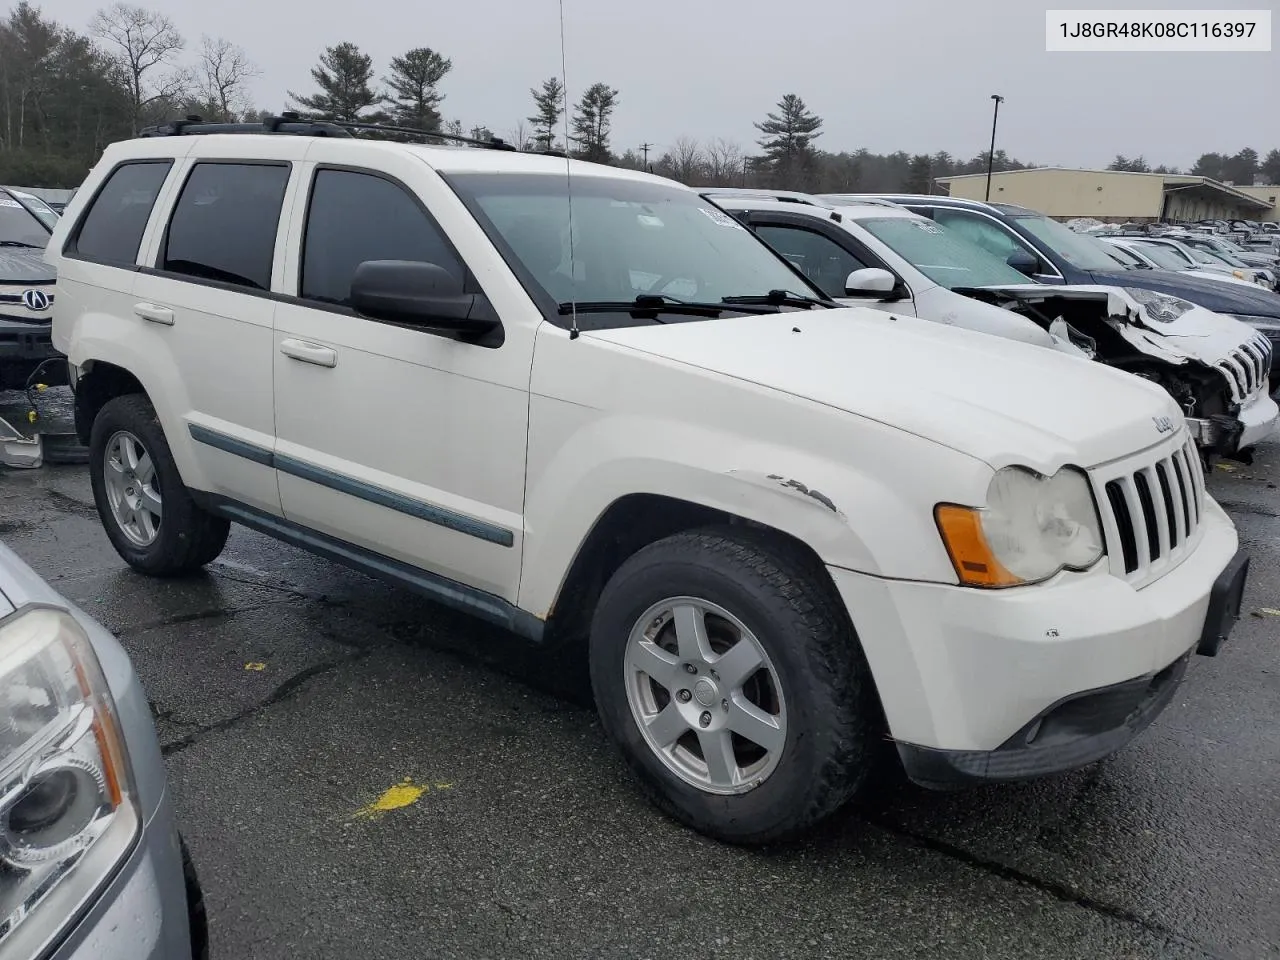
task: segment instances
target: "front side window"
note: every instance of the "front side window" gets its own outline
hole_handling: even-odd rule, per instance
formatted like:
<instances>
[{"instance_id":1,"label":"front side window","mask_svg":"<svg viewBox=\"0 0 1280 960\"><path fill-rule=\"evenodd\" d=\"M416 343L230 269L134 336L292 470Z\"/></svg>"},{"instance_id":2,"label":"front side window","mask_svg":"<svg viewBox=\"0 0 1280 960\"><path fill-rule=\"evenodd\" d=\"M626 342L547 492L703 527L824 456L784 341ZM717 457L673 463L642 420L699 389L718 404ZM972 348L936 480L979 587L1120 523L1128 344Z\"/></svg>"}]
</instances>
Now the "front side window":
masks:
<instances>
[{"instance_id":1,"label":"front side window","mask_svg":"<svg viewBox=\"0 0 1280 960\"><path fill-rule=\"evenodd\" d=\"M868 266L830 238L814 231L798 227L768 224L755 227L757 234L796 267L814 284L830 297L837 298L847 296L846 281L851 272Z\"/></svg>"},{"instance_id":2,"label":"front side window","mask_svg":"<svg viewBox=\"0 0 1280 960\"><path fill-rule=\"evenodd\" d=\"M641 294L720 304L725 297L763 297L778 289L813 297L818 293L752 232L722 210L711 205L693 191L661 183L606 176L577 176L568 185L564 173L521 175L495 174L446 174L447 179L536 299L568 313L571 303L631 302ZM595 316L587 322L593 326L624 324L616 314Z\"/></svg>"},{"instance_id":3,"label":"front side window","mask_svg":"<svg viewBox=\"0 0 1280 960\"><path fill-rule=\"evenodd\" d=\"M49 231L44 228L39 220L21 203L6 191L0 190L0 247L17 247L41 249L45 247L49 238Z\"/></svg>"},{"instance_id":4,"label":"front side window","mask_svg":"<svg viewBox=\"0 0 1280 960\"><path fill-rule=\"evenodd\" d=\"M465 271L438 228L404 188L380 176L343 170L321 169L316 173L307 214L300 287L300 297L349 307L351 282L358 266L367 260L402 260L433 263L462 278Z\"/></svg>"},{"instance_id":5,"label":"front side window","mask_svg":"<svg viewBox=\"0 0 1280 960\"><path fill-rule=\"evenodd\" d=\"M950 228L924 218L906 217L870 217L857 219L858 224L936 283L948 289L1027 283L1028 278L981 245L970 241Z\"/></svg>"},{"instance_id":6,"label":"front side window","mask_svg":"<svg viewBox=\"0 0 1280 960\"><path fill-rule=\"evenodd\" d=\"M159 264L163 271L260 290L269 290L280 213L290 171L287 165L208 162L194 165L174 209Z\"/></svg>"},{"instance_id":7,"label":"front side window","mask_svg":"<svg viewBox=\"0 0 1280 960\"><path fill-rule=\"evenodd\" d=\"M135 263L145 229L157 198L172 165L172 160L125 163L113 171L83 216L73 243L73 252L82 257L110 264L131 265Z\"/></svg>"},{"instance_id":8,"label":"front side window","mask_svg":"<svg viewBox=\"0 0 1280 960\"><path fill-rule=\"evenodd\" d=\"M1040 258L1009 230L1000 224L980 215L968 211L939 208L934 211L934 219L959 238L981 248L1002 261L1006 261L1014 252L1025 252L1036 257L1038 263Z\"/></svg>"}]
</instances>

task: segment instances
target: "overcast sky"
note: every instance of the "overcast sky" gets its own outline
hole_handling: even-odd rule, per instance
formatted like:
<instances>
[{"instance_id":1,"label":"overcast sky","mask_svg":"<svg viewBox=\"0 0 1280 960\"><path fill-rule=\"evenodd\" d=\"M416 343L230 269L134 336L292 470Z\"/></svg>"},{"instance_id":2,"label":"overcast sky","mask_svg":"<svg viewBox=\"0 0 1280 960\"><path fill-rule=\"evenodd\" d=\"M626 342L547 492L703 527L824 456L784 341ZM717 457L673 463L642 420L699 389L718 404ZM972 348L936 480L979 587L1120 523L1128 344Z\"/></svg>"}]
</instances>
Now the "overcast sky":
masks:
<instances>
[{"instance_id":1,"label":"overcast sky","mask_svg":"<svg viewBox=\"0 0 1280 960\"><path fill-rule=\"evenodd\" d=\"M648 141L661 151L680 135L728 138L754 150L757 122L788 92L798 93L825 122L818 145L828 150L948 152L965 159L987 148L993 93L1002 94L997 147L1028 163L1103 167L1117 153L1186 168L1203 152L1280 148L1280 46L1269 53L1089 54L1045 53L1044 5L1018 0L894 0L878 4L845 0L641 0L564 0L568 90L572 101L592 82L605 81L620 91L611 144L618 153ZM506 133L533 110L528 88L562 70L557 0L472 0L450 4L417 0L163 0L148 5L168 13L195 49L201 34L221 35L243 47L263 72L254 83L254 100L265 109L284 109L288 91L312 92L309 72L325 46L349 39L373 57L381 78L391 57L413 46L430 46L453 60L454 68L442 84L444 117ZM102 0L36 0L46 14L83 30ZM1179 6L1202 9L1267 8L1276 0L1203 0ZM1078 8L1122 8L1095 0Z\"/></svg>"}]
</instances>

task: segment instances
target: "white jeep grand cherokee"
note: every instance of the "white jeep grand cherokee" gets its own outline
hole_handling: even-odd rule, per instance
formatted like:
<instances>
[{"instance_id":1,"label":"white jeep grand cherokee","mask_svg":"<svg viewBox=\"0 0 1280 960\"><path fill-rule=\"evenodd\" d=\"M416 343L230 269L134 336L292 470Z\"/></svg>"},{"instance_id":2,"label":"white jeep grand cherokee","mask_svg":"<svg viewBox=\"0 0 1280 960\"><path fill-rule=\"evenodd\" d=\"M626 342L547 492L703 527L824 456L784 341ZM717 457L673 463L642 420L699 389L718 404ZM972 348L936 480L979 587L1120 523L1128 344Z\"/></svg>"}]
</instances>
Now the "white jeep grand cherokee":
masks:
<instances>
[{"instance_id":1,"label":"white jeep grand cherokee","mask_svg":"<svg viewBox=\"0 0 1280 960\"><path fill-rule=\"evenodd\" d=\"M1209 496L1178 406L1159 386L1075 357L904 316L813 301L819 291L736 221L682 186L640 173L506 150L369 140L340 126L277 118L252 128L181 122L109 147L70 206L48 247L60 281L53 335L72 363L78 428L91 446L92 487L108 537L133 568L161 577L193 570L219 556L232 520L423 592L587 659L602 722L655 802L687 824L729 842L758 843L793 834L836 809L865 781L882 740L891 739L910 778L929 787L1036 776L1093 762L1128 742L1169 702L1193 652L1213 654L1238 613L1247 565L1231 521Z\"/></svg>"}]
</instances>

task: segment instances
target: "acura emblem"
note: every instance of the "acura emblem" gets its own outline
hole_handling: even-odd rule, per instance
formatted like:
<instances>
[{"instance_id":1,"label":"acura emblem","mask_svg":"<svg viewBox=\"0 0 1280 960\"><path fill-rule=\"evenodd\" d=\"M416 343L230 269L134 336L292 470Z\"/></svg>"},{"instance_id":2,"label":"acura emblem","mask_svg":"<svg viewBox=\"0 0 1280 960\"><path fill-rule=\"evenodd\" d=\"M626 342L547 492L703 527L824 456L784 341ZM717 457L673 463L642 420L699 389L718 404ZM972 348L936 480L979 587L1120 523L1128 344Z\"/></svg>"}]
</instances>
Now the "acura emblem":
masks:
<instances>
[{"instance_id":1,"label":"acura emblem","mask_svg":"<svg viewBox=\"0 0 1280 960\"><path fill-rule=\"evenodd\" d=\"M1175 429L1172 421L1169 417L1161 416L1155 416L1152 418L1158 432L1162 434L1173 431Z\"/></svg>"},{"instance_id":2,"label":"acura emblem","mask_svg":"<svg viewBox=\"0 0 1280 960\"><path fill-rule=\"evenodd\" d=\"M51 303L49 296L40 290L34 289L28 289L22 295L22 302L29 310L36 311L43 311L49 309Z\"/></svg>"}]
</instances>

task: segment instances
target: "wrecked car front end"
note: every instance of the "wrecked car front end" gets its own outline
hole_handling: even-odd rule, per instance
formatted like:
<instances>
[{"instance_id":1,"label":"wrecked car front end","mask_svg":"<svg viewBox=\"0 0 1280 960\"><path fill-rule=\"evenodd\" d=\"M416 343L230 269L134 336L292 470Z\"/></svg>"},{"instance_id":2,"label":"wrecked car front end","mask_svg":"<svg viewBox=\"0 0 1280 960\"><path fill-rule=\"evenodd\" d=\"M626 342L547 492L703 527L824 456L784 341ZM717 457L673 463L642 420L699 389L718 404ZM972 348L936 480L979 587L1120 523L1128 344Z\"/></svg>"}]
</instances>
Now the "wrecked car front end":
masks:
<instances>
[{"instance_id":1,"label":"wrecked car front end","mask_svg":"<svg viewBox=\"0 0 1280 960\"><path fill-rule=\"evenodd\" d=\"M1273 358L1273 344L1262 332L1236 318L1216 313L1176 297L1146 289L1105 286L1058 286L1030 285L965 289L964 294L1025 316L1056 335L1068 339L1092 359L1154 381L1172 395L1184 412L1188 429L1203 454L1251 462L1253 447L1273 434L1280 411L1270 393L1269 376Z\"/></svg>"}]
</instances>

